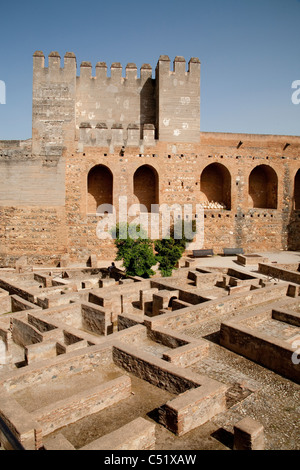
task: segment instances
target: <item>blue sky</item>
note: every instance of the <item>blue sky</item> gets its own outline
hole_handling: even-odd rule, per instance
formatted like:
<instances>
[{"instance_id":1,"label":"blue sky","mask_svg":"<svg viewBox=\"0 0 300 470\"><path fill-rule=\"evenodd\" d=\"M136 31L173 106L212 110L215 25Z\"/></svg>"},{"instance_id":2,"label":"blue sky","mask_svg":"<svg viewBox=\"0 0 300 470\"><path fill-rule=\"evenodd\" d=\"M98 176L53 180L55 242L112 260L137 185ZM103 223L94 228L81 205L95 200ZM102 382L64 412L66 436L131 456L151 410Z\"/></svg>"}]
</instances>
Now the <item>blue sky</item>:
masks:
<instances>
[{"instance_id":1,"label":"blue sky","mask_svg":"<svg viewBox=\"0 0 300 470\"><path fill-rule=\"evenodd\" d=\"M176 55L184 56L187 62L192 57L199 57L201 64L201 130L210 132L232 132L291 135L300 135L300 106L292 103L292 82L300 79L300 0L154 0L146 2L134 0L121 1L91 0L87 2L74 0L30 1L12 1L0 3L1 34L0 61L0 79L6 83L6 104L0 104L0 139L26 139L31 137L32 89L32 55L37 50L42 50L46 57L52 51L58 51L62 58L67 51L76 53L78 69L82 60L91 61L94 66L99 61L105 61L109 67L112 62L121 62L124 68L128 62L135 62L138 68L144 63L150 63L154 70L160 54L168 55L172 62Z\"/></svg>"}]
</instances>

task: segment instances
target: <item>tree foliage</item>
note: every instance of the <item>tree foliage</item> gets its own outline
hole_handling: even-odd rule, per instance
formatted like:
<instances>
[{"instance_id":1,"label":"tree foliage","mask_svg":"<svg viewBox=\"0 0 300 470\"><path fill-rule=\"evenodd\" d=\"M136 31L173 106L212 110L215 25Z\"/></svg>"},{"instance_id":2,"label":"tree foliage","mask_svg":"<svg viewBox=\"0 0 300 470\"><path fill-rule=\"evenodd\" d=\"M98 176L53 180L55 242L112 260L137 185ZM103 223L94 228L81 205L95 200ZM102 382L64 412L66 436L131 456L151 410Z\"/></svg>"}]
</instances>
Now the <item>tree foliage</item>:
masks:
<instances>
[{"instance_id":1,"label":"tree foliage","mask_svg":"<svg viewBox=\"0 0 300 470\"><path fill-rule=\"evenodd\" d=\"M148 278L152 276L155 272L151 269L156 263L155 256L153 250L153 243L148 238L146 233L140 225L128 224L117 224L115 231L115 245L117 248L117 253L116 260L123 260L123 265L126 269L126 273L133 276L138 276Z\"/></svg>"},{"instance_id":2,"label":"tree foliage","mask_svg":"<svg viewBox=\"0 0 300 470\"><path fill-rule=\"evenodd\" d=\"M171 227L170 232L170 237L155 241L156 258L159 263L159 269L161 272L162 276L171 276L173 270L185 251L187 243L191 242L195 235L195 221L192 222L192 224L186 224L181 220Z\"/></svg>"},{"instance_id":3,"label":"tree foliage","mask_svg":"<svg viewBox=\"0 0 300 470\"><path fill-rule=\"evenodd\" d=\"M181 220L170 228L170 236L154 242L154 247L152 241L148 239L147 233L140 225L130 224L118 224L114 229L115 245L117 248L117 253L116 260L122 260L127 274L134 276L138 276L148 278L156 273L151 269L155 264L159 263L159 269L161 272L162 276L171 276L173 270L185 251L187 244L192 241L195 235L195 221L191 224L186 224ZM154 248L156 253L154 255Z\"/></svg>"}]
</instances>

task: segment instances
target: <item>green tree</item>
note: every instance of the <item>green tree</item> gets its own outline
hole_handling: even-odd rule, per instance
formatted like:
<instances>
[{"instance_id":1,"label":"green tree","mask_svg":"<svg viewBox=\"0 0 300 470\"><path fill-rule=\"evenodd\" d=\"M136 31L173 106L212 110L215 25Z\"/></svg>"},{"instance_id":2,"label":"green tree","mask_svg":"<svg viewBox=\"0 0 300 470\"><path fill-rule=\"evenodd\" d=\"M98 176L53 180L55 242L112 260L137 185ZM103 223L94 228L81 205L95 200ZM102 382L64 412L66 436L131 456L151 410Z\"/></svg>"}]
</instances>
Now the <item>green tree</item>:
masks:
<instances>
[{"instance_id":1,"label":"green tree","mask_svg":"<svg viewBox=\"0 0 300 470\"><path fill-rule=\"evenodd\" d=\"M177 263L182 256L186 248L187 243L191 242L195 235L196 222L192 220L192 224L186 224L181 220L170 228L170 237L155 241L156 259L159 263L159 269L164 277L172 275L172 270L175 269Z\"/></svg>"},{"instance_id":2,"label":"green tree","mask_svg":"<svg viewBox=\"0 0 300 470\"><path fill-rule=\"evenodd\" d=\"M148 278L156 273L151 269L156 263L156 259L153 250L153 243L148 239L147 234L140 225L128 224L124 224L117 224L114 234L115 236L115 245L117 248L117 253L116 260L123 260L123 266L125 267L127 275L138 276Z\"/></svg>"}]
</instances>

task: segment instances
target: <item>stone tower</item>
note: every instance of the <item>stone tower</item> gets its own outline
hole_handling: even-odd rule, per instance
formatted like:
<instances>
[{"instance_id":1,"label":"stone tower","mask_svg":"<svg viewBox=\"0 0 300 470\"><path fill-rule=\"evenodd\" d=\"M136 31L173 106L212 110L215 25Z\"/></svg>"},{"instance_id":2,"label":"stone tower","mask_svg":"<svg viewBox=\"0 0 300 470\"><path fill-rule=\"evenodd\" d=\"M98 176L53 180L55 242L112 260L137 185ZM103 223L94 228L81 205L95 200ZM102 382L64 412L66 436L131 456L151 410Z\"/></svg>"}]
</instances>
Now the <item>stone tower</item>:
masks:
<instances>
[{"instance_id":1,"label":"stone tower","mask_svg":"<svg viewBox=\"0 0 300 470\"><path fill-rule=\"evenodd\" d=\"M80 73L77 77L76 56L72 53L66 53L63 68L58 51L50 53L48 59L48 67L45 67L45 58L43 52L36 51L33 58L33 152L38 155L55 155L60 153L61 148L76 140L82 145L102 146L107 145L138 145L142 142L152 143L156 140L172 142L199 142L200 133L200 60L193 57L189 62L187 72L185 58L175 57L173 70L170 70L170 60L168 56L160 56L155 72L155 78L152 78L152 67L148 64L143 64L138 77L136 64L128 63L123 77L121 63L112 63L108 76L106 62L97 62L94 77L92 73L92 66L90 62L81 62Z\"/></svg>"}]
</instances>

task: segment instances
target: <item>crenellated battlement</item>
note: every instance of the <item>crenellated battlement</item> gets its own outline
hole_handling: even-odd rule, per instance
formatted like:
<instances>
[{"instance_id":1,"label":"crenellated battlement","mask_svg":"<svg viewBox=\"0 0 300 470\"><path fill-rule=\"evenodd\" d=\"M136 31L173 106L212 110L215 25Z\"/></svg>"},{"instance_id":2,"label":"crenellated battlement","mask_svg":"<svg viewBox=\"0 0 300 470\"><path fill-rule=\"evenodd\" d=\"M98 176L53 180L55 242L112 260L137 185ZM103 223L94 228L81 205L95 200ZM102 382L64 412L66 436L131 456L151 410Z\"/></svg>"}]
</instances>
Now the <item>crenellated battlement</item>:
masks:
<instances>
[{"instance_id":1,"label":"crenellated battlement","mask_svg":"<svg viewBox=\"0 0 300 470\"><path fill-rule=\"evenodd\" d=\"M137 73L138 69L135 63L128 63L125 68L125 75L123 72L123 66L118 62L113 62L109 68L106 62L97 62L95 66L95 71L93 75L93 64L89 61L83 61L80 65L78 77L98 78L103 79L115 78L123 80L150 78L152 77L152 68L150 64L145 63L140 68L140 74ZM171 61L168 55L160 55L155 72L166 73L170 76L178 75L199 74L200 64L200 60L194 57L189 60L187 68L184 56L176 56L173 62L173 67L171 67ZM34 69L43 69L47 71L63 71L66 67L68 70L70 66L75 66L77 73L77 61L74 52L66 52L63 59L63 64L60 54L56 51L52 51L48 56L48 67L45 66L45 54L41 51L36 51L33 56L34 60Z\"/></svg>"},{"instance_id":2,"label":"crenellated battlement","mask_svg":"<svg viewBox=\"0 0 300 470\"><path fill-rule=\"evenodd\" d=\"M80 66L80 73L78 78L88 78L93 79L119 81L122 83L128 81L140 80L143 82L152 77L152 67L148 64L143 64L140 69L140 73L138 76L138 69L135 63L130 63L125 67L125 77L122 65L119 62L111 63L110 70L105 62L97 62L95 69L95 73L93 76L93 68L91 62L82 62Z\"/></svg>"},{"instance_id":3,"label":"crenellated battlement","mask_svg":"<svg viewBox=\"0 0 300 470\"><path fill-rule=\"evenodd\" d=\"M144 140L146 126L151 126L151 141L153 141L153 129L155 139L173 141L198 141L200 129L200 60L192 57L187 65L183 56L175 56L172 71L170 58L164 54L160 56L156 67L154 78L151 65L146 63L141 66L139 72L136 63L128 63L124 69L120 62L113 62L109 67L106 62L97 62L94 69L91 61L82 61L78 68L76 56L73 52L67 52L62 59L58 51L52 51L48 56L48 65L45 64L45 54L41 51L36 51L33 56L33 140L35 151L45 153L44 142L62 145L66 139L81 142L87 145L91 134L96 137L91 139L94 143L103 142L103 137L98 137L105 134L105 140L113 141L118 134L118 141L122 140L120 128L124 129L124 141L131 140L137 142L139 138ZM105 132L98 127L99 122L107 127ZM90 133L88 125L94 130Z\"/></svg>"},{"instance_id":4,"label":"crenellated battlement","mask_svg":"<svg viewBox=\"0 0 300 470\"><path fill-rule=\"evenodd\" d=\"M166 73L169 75L182 75L195 74L199 74L200 66L200 60L194 57L189 60L188 65L188 69L186 69L186 59L182 56L176 56L173 62L173 69L171 69L171 61L168 55L161 55L157 63L156 73L159 69L160 73Z\"/></svg>"},{"instance_id":5,"label":"crenellated battlement","mask_svg":"<svg viewBox=\"0 0 300 470\"><path fill-rule=\"evenodd\" d=\"M55 51L51 52L48 56L48 66L45 66L45 54L41 51L36 51L33 56L33 60L34 70L43 69L46 73L53 72L62 72L66 69L70 70L70 66L75 67L77 78L87 78L104 80L102 79L115 79L123 81L126 80L145 80L152 77L152 68L150 64L143 64L140 68L140 74L138 75L138 69L135 63L128 63L125 68L125 75L122 66L119 62L113 62L109 68L105 62L97 62L93 74L93 67L90 61L82 61L79 68L79 72L77 75L77 62L75 54L72 52L67 52L62 60L60 54Z\"/></svg>"},{"instance_id":6,"label":"crenellated battlement","mask_svg":"<svg viewBox=\"0 0 300 470\"><path fill-rule=\"evenodd\" d=\"M48 56L48 67L45 66L45 57L43 51L36 51L33 56L33 68L35 73L42 69L47 73L56 72L60 71L61 72L65 70L69 71L71 68L76 71L76 58L75 54L71 52L67 52L64 57L64 66L65 67L61 68L61 57L59 53L55 51L51 52Z\"/></svg>"}]
</instances>

